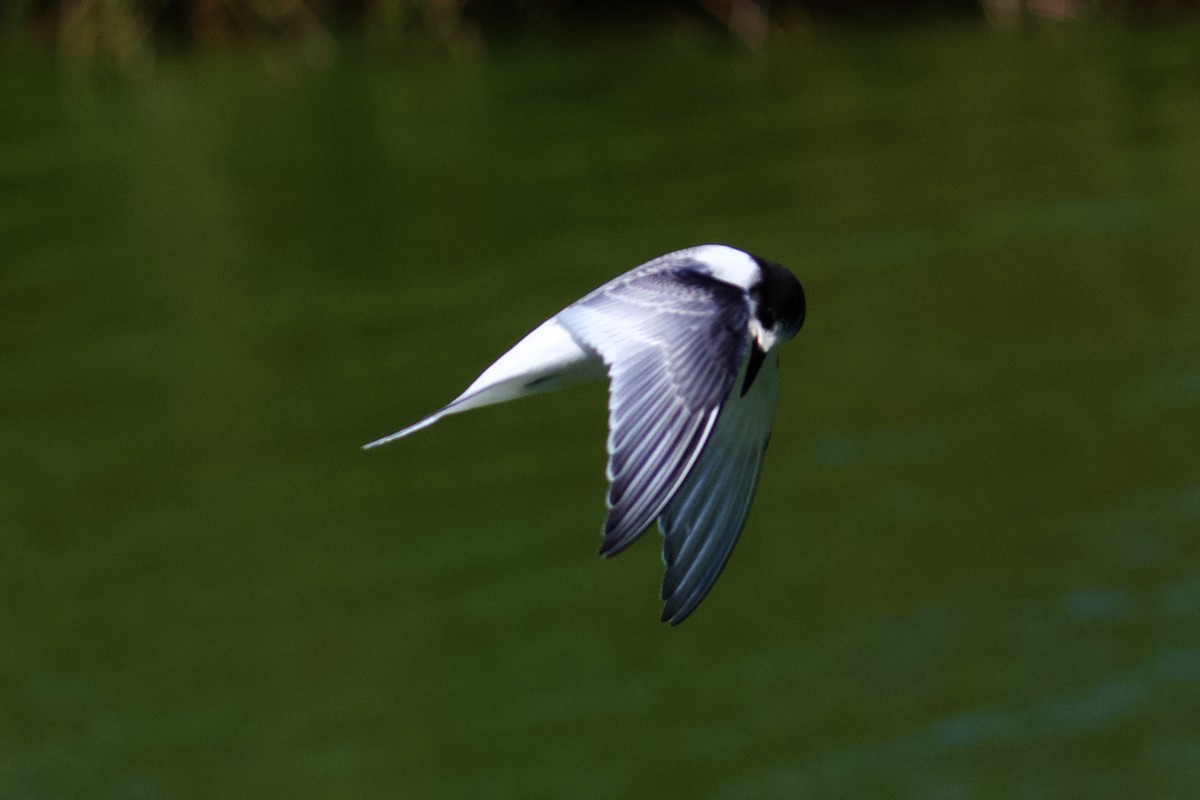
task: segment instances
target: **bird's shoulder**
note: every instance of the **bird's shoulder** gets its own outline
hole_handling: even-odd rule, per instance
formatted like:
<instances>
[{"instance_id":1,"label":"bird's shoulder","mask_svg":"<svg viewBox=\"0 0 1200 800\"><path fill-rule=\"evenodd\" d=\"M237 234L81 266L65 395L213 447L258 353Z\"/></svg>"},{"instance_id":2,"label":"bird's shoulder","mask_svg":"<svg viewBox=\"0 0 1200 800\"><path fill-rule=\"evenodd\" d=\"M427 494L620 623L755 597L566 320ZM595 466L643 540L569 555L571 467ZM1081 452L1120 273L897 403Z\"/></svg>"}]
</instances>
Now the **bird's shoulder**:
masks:
<instances>
[{"instance_id":1,"label":"bird's shoulder","mask_svg":"<svg viewBox=\"0 0 1200 800\"><path fill-rule=\"evenodd\" d=\"M577 304L586 306L615 305L628 306L660 314L682 313L692 315L724 315L731 312L738 314L750 304L750 294L745 288L725 280L713 270L712 264L704 258L685 253L671 254L639 266L615 278L584 297Z\"/></svg>"}]
</instances>

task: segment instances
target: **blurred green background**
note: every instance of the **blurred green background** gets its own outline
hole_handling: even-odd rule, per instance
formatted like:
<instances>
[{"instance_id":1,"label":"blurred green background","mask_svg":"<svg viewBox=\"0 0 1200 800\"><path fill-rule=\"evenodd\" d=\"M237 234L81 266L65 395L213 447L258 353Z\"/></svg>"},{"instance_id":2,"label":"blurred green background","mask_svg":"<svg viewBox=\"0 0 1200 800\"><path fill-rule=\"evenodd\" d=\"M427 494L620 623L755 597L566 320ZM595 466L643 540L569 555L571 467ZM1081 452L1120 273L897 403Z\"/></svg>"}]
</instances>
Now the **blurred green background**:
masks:
<instances>
[{"instance_id":1,"label":"blurred green background","mask_svg":"<svg viewBox=\"0 0 1200 800\"><path fill-rule=\"evenodd\" d=\"M259 28L256 16L204 28L202 15L172 17L156 5L7 6L0 79L0 798L997 798L1193 798L1200 793L1200 30L1182 3L1134 20L1116 4L1035 3L1014 16L990 9L831 14L797 3L739 21L720 3L692 13L490 8L474 17L452 4L397 4L446 17L380 17L387 4L297 9L303 24ZM676 630L659 624L657 533L610 562L595 557L603 514L605 397L599 384L466 414L376 453L357 448L439 407L527 330L603 281L657 254L710 240L734 244L791 266L809 291L808 325L783 352L784 394L756 506L730 567L697 614Z\"/></svg>"}]
</instances>

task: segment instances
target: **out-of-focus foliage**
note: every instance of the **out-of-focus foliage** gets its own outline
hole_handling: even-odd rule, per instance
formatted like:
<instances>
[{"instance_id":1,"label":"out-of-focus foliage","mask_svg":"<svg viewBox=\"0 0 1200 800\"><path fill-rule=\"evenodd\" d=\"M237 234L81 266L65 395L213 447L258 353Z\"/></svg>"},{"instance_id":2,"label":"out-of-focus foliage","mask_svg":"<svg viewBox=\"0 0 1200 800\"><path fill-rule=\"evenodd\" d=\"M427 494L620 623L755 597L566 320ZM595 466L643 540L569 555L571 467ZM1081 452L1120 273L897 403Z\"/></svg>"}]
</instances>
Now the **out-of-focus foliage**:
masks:
<instances>
[{"instance_id":1,"label":"out-of-focus foliage","mask_svg":"<svg viewBox=\"0 0 1200 800\"><path fill-rule=\"evenodd\" d=\"M727 31L750 47L760 47L768 37L827 20L878 24L915 18L949 17L978 19L999 30L1014 30L1042 20L1069 22L1099 17L1135 21L1175 18L1200 12L1200 0L839 0L616 0L271 0L18 0L3 5L0 22L6 40L30 39L57 50L66 57L90 62L109 61L129 69L157 48L210 48L237 45L290 49L315 65L327 62L333 35L356 35L373 48L397 54L440 53L462 58L480 55L489 36L510 32L534 33L583 29L598 22L660 25L703 24Z\"/></svg>"}]
</instances>

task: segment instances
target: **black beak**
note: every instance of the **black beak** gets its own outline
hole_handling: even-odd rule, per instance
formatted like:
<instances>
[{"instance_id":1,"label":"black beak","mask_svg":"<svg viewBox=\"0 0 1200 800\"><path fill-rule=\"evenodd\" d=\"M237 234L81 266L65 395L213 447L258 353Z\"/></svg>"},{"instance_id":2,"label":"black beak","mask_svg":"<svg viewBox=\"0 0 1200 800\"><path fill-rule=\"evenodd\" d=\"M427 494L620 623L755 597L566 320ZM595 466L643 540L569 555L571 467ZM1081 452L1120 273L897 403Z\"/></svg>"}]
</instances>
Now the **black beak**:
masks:
<instances>
[{"instance_id":1,"label":"black beak","mask_svg":"<svg viewBox=\"0 0 1200 800\"><path fill-rule=\"evenodd\" d=\"M747 367L744 381L740 396L744 397L751 387L765 359L766 351L762 350L757 341L753 341L751 345L751 350Z\"/></svg>"}]
</instances>

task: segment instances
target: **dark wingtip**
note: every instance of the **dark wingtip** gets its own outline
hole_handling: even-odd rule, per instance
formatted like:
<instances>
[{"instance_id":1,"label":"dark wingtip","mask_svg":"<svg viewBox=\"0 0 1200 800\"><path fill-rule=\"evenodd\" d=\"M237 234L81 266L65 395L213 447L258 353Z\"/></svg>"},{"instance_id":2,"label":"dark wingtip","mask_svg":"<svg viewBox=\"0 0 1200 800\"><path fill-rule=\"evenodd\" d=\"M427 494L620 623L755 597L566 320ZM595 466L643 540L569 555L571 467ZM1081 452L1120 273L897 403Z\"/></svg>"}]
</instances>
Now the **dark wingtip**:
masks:
<instances>
[{"instance_id":1,"label":"dark wingtip","mask_svg":"<svg viewBox=\"0 0 1200 800\"><path fill-rule=\"evenodd\" d=\"M610 510L603 527L602 532L603 539L600 549L599 554L605 557L611 557L626 549L648 529L649 524L640 526L635 522L631 523L628 517L610 506Z\"/></svg>"},{"instance_id":2,"label":"dark wingtip","mask_svg":"<svg viewBox=\"0 0 1200 800\"><path fill-rule=\"evenodd\" d=\"M637 536L630 536L623 532L616 534L606 531L603 540L599 549L599 555L606 558L610 558L618 554L624 550L637 539Z\"/></svg>"},{"instance_id":3,"label":"dark wingtip","mask_svg":"<svg viewBox=\"0 0 1200 800\"><path fill-rule=\"evenodd\" d=\"M678 608L673 608L669 603L664 609L660 617L660 622L668 623L672 627L677 626L689 617L693 609L682 610Z\"/></svg>"},{"instance_id":4,"label":"dark wingtip","mask_svg":"<svg viewBox=\"0 0 1200 800\"><path fill-rule=\"evenodd\" d=\"M740 396L744 398L751 387L765 360L766 354L760 347L757 342L752 342L751 349Z\"/></svg>"},{"instance_id":5,"label":"dark wingtip","mask_svg":"<svg viewBox=\"0 0 1200 800\"><path fill-rule=\"evenodd\" d=\"M688 618L695 610L699 604L693 597L685 598L677 591L677 587L669 589L665 578L660 595L664 603L660 621L668 623L672 626L676 626Z\"/></svg>"}]
</instances>

